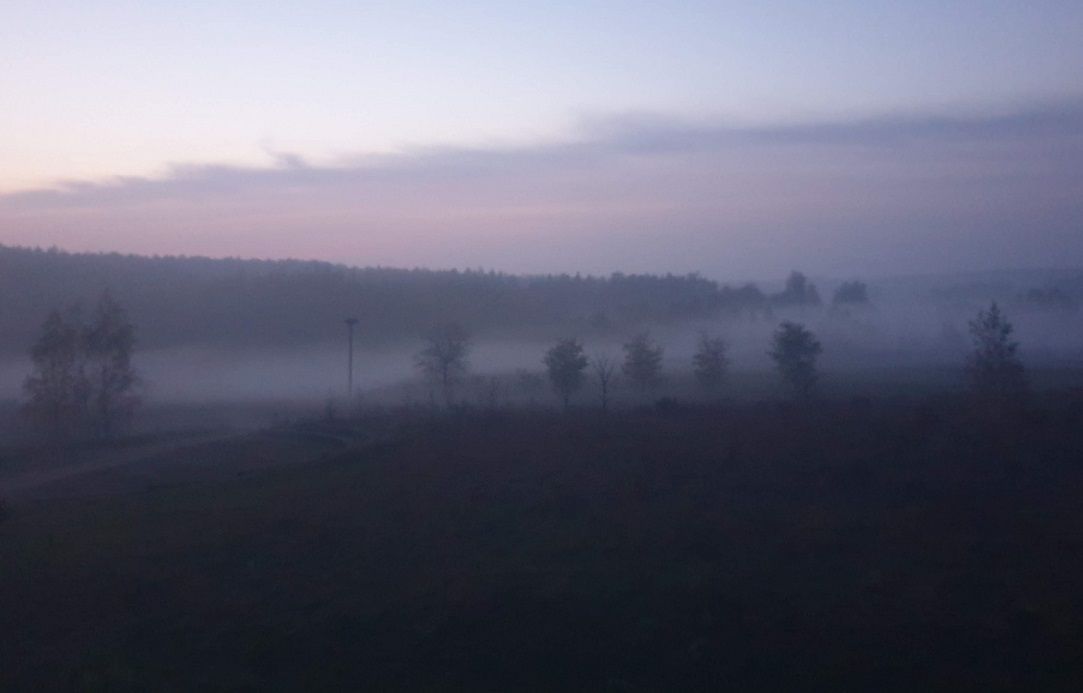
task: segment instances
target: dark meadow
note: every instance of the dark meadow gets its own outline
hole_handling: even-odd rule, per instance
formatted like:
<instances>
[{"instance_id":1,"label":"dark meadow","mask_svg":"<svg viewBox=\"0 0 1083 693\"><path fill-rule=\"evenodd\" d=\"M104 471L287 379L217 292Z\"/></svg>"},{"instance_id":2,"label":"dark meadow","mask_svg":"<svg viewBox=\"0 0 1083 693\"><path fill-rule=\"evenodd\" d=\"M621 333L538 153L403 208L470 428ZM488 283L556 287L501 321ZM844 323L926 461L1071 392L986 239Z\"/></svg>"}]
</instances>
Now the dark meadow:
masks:
<instances>
[{"instance_id":1,"label":"dark meadow","mask_svg":"<svg viewBox=\"0 0 1083 693\"><path fill-rule=\"evenodd\" d=\"M696 690L701 689L1071 689L1078 680L1083 616L1075 591L1083 538L1083 367L1079 315L1083 272L1066 270L869 279L810 278L797 271L776 281L730 285L694 275L518 276L487 271L437 272L304 263L76 254L9 247L0 249L7 404L0 462L0 610L5 614L0 681L6 689Z\"/></svg>"}]
</instances>

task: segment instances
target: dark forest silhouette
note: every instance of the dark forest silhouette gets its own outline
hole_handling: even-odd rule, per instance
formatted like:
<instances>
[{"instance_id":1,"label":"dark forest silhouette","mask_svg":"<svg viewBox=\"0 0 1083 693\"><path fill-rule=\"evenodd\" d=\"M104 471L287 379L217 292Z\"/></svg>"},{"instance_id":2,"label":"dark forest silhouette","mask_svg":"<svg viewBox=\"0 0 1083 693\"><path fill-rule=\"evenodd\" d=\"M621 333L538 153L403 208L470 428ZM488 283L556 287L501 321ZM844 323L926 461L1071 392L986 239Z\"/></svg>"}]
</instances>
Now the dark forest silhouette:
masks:
<instances>
[{"instance_id":1,"label":"dark forest silhouette","mask_svg":"<svg viewBox=\"0 0 1083 693\"><path fill-rule=\"evenodd\" d=\"M5 295L5 310L0 313L0 350L21 353L42 316L55 306L76 302L109 287L141 327L141 342L147 349L193 343L227 346L297 345L339 340L343 315L357 316L359 344L393 343L428 332L433 325L455 322L478 334L495 332L549 335L555 327L604 332L641 324L719 315L768 312L771 299L753 284L732 288L696 275L642 275L615 273L607 277L573 275L519 276L491 271L357 268L321 262L125 256L117 254L73 254L57 251L0 247L0 294Z\"/></svg>"},{"instance_id":2,"label":"dark forest silhouette","mask_svg":"<svg viewBox=\"0 0 1083 693\"><path fill-rule=\"evenodd\" d=\"M806 275L793 271L780 291L772 293L752 283L729 285L696 275L648 275L615 273L605 277L567 274L520 276L491 271L366 268L297 260L274 261L72 253L0 246L0 295L5 297L0 316L0 353L23 354L44 315L56 307L84 301L108 288L139 327L142 349L195 345L222 347L286 347L339 342L343 316L358 317L357 341L360 347L409 343L438 325L453 322L466 327L478 339L494 336L549 340L558 334L623 339L650 328L698 320L741 317L775 322L777 314L823 310L818 288ZM1002 295L1015 310L1075 312L1083 295L1083 275L1052 284L1016 290L993 283L960 283L928 290L930 300L988 302L990 292ZM846 314L876 305L870 285L852 279L834 289L830 310Z\"/></svg>"}]
</instances>

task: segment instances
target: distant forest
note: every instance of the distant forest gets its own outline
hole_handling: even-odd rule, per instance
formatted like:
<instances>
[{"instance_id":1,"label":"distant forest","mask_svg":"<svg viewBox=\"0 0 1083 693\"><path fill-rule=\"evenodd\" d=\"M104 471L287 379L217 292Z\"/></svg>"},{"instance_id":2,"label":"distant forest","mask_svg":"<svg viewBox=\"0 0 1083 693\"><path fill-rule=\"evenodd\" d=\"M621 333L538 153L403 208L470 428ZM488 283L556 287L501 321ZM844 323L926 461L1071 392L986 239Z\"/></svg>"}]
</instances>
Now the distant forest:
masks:
<instances>
[{"instance_id":1,"label":"distant forest","mask_svg":"<svg viewBox=\"0 0 1083 693\"><path fill-rule=\"evenodd\" d=\"M752 282L732 287L697 275L613 274L607 277L562 274L522 276L483 270L443 270L355 267L319 261L229 259L177 256L141 256L112 253L75 253L0 245L0 354L25 354L49 312L78 304L87 311L107 288L137 325L139 349L194 345L223 347L302 346L342 339L345 317L358 318L357 340L364 346L389 345L417 339L437 326L458 323L472 336L552 340L557 335L625 337L641 329L701 319L731 317L763 318L788 307L849 306L876 300L862 281L843 282L822 298L816 286L799 272L791 273L778 293L767 293ZM943 303L963 303L970 312L994 297L1018 310L1049 309L1077 311L1083 300L1083 270L1053 272L1015 272L968 280L963 276L919 279L905 284L905 295ZM883 279L876 287L896 294L904 287Z\"/></svg>"},{"instance_id":2,"label":"distant forest","mask_svg":"<svg viewBox=\"0 0 1083 693\"><path fill-rule=\"evenodd\" d=\"M584 333L622 332L633 327L728 314L759 314L767 310L771 299L752 283L733 288L699 276L613 274L607 277L571 275L517 276L492 271L358 268L324 262L288 260L281 261L91 254L0 246L0 352L25 352L50 309L80 303L87 307L106 288L125 306L139 330L140 346L150 348L197 344L223 346L302 345L341 338L344 317L359 318L358 340L371 346L416 338L439 323L457 322L476 335L551 336L554 328Z\"/></svg>"}]
</instances>

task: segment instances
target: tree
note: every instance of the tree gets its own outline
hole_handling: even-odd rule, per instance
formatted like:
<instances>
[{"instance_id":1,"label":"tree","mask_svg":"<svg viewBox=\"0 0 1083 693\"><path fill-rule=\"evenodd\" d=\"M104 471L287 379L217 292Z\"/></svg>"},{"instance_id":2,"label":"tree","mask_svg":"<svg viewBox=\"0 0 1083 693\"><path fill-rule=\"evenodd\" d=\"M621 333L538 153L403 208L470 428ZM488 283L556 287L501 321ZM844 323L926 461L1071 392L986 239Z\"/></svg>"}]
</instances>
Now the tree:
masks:
<instances>
[{"instance_id":1,"label":"tree","mask_svg":"<svg viewBox=\"0 0 1083 693\"><path fill-rule=\"evenodd\" d=\"M697 349L693 356L693 368L696 379L705 389L715 390L722 384L728 367L727 344L723 339L709 336L705 333L700 333Z\"/></svg>"},{"instance_id":2,"label":"tree","mask_svg":"<svg viewBox=\"0 0 1083 693\"><path fill-rule=\"evenodd\" d=\"M635 387L642 391L648 391L658 386L661 378L661 369L663 353L663 348L653 343L648 333L641 333L623 346L625 357L622 367L622 372Z\"/></svg>"},{"instance_id":3,"label":"tree","mask_svg":"<svg viewBox=\"0 0 1083 693\"><path fill-rule=\"evenodd\" d=\"M82 342L85 356L85 376L88 388L89 415L99 435L109 437L120 426L128 422L140 402L136 391L141 381L131 362L135 339L134 327L129 321L125 311L106 290L101 297L95 311L91 324L84 329Z\"/></svg>"},{"instance_id":4,"label":"tree","mask_svg":"<svg viewBox=\"0 0 1083 693\"><path fill-rule=\"evenodd\" d=\"M608 355L602 354L598 354L592 360L592 367L595 379L598 385L602 409L605 413L608 409L610 391L616 374L616 363Z\"/></svg>"},{"instance_id":5,"label":"tree","mask_svg":"<svg viewBox=\"0 0 1083 693\"><path fill-rule=\"evenodd\" d=\"M861 305L868 305L868 298L867 285L863 282L855 280L844 282L838 287L834 293L832 300L833 306L837 307Z\"/></svg>"},{"instance_id":6,"label":"tree","mask_svg":"<svg viewBox=\"0 0 1083 693\"><path fill-rule=\"evenodd\" d=\"M806 397L811 393L817 381L816 360L822 350L822 346L812 333L802 325L784 320L773 335L773 347L768 353L774 361L784 381L797 397Z\"/></svg>"},{"instance_id":7,"label":"tree","mask_svg":"<svg viewBox=\"0 0 1083 693\"><path fill-rule=\"evenodd\" d=\"M415 365L430 382L441 389L446 406L450 406L453 400L453 389L468 369L467 359L470 347L469 336L461 326L455 323L449 323L430 332L425 338L425 346L415 357Z\"/></svg>"},{"instance_id":8,"label":"tree","mask_svg":"<svg viewBox=\"0 0 1083 693\"><path fill-rule=\"evenodd\" d=\"M24 381L23 389L28 399L25 410L28 416L45 426L55 435L70 434L82 416L84 404L85 383L80 362L81 356L80 329L63 317L59 311L53 310L49 314L42 326L40 334L30 351L33 368L31 375Z\"/></svg>"},{"instance_id":9,"label":"tree","mask_svg":"<svg viewBox=\"0 0 1083 693\"><path fill-rule=\"evenodd\" d=\"M1001 312L997 303L993 302L988 310L981 310L973 321L969 321L969 329L974 348L968 360L967 371L971 385L976 393L983 397L1009 400L1019 397L1026 389L1024 368L1018 354L1018 342L1011 339L1014 328Z\"/></svg>"},{"instance_id":10,"label":"tree","mask_svg":"<svg viewBox=\"0 0 1083 693\"><path fill-rule=\"evenodd\" d=\"M584 354L582 345L576 338L559 339L556 344L548 350L544 358L549 379L554 389L560 397L565 408L569 406L571 396L582 387L584 379L584 372L589 362Z\"/></svg>"},{"instance_id":11,"label":"tree","mask_svg":"<svg viewBox=\"0 0 1083 693\"><path fill-rule=\"evenodd\" d=\"M28 400L25 411L57 434L70 434L86 428L101 436L109 436L130 419L139 402L136 391L141 381L131 363L136 333L124 309L105 291L96 307L91 324L84 324L78 306L71 307L63 314L54 310L49 314L31 351L33 371L23 384Z\"/></svg>"},{"instance_id":12,"label":"tree","mask_svg":"<svg viewBox=\"0 0 1083 693\"><path fill-rule=\"evenodd\" d=\"M794 270L787 279L784 291L774 296L775 302L782 306L817 306L821 304L820 296L816 288L803 273Z\"/></svg>"}]
</instances>

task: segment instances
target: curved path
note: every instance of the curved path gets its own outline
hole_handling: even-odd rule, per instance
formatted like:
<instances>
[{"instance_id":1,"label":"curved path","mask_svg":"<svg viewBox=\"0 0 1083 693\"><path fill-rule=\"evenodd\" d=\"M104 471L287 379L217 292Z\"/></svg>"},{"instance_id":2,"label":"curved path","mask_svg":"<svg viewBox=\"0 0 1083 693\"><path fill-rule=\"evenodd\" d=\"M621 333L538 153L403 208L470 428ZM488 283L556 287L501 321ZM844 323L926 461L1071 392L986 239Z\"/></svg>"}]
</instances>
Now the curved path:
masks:
<instances>
[{"instance_id":1,"label":"curved path","mask_svg":"<svg viewBox=\"0 0 1083 693\"><path fill-rule=\"evenodd\" d=\"M52 485L73 480L79 477L117 469L144 462L165 455L246 436L248 432L232 432L195 436L178 440L150 444L131 449L93 453L79 462L45 468L20 471L8 476L0 476L0 498L20 498L36 496L39 490Z\"/></svg>"}]
</instances>

